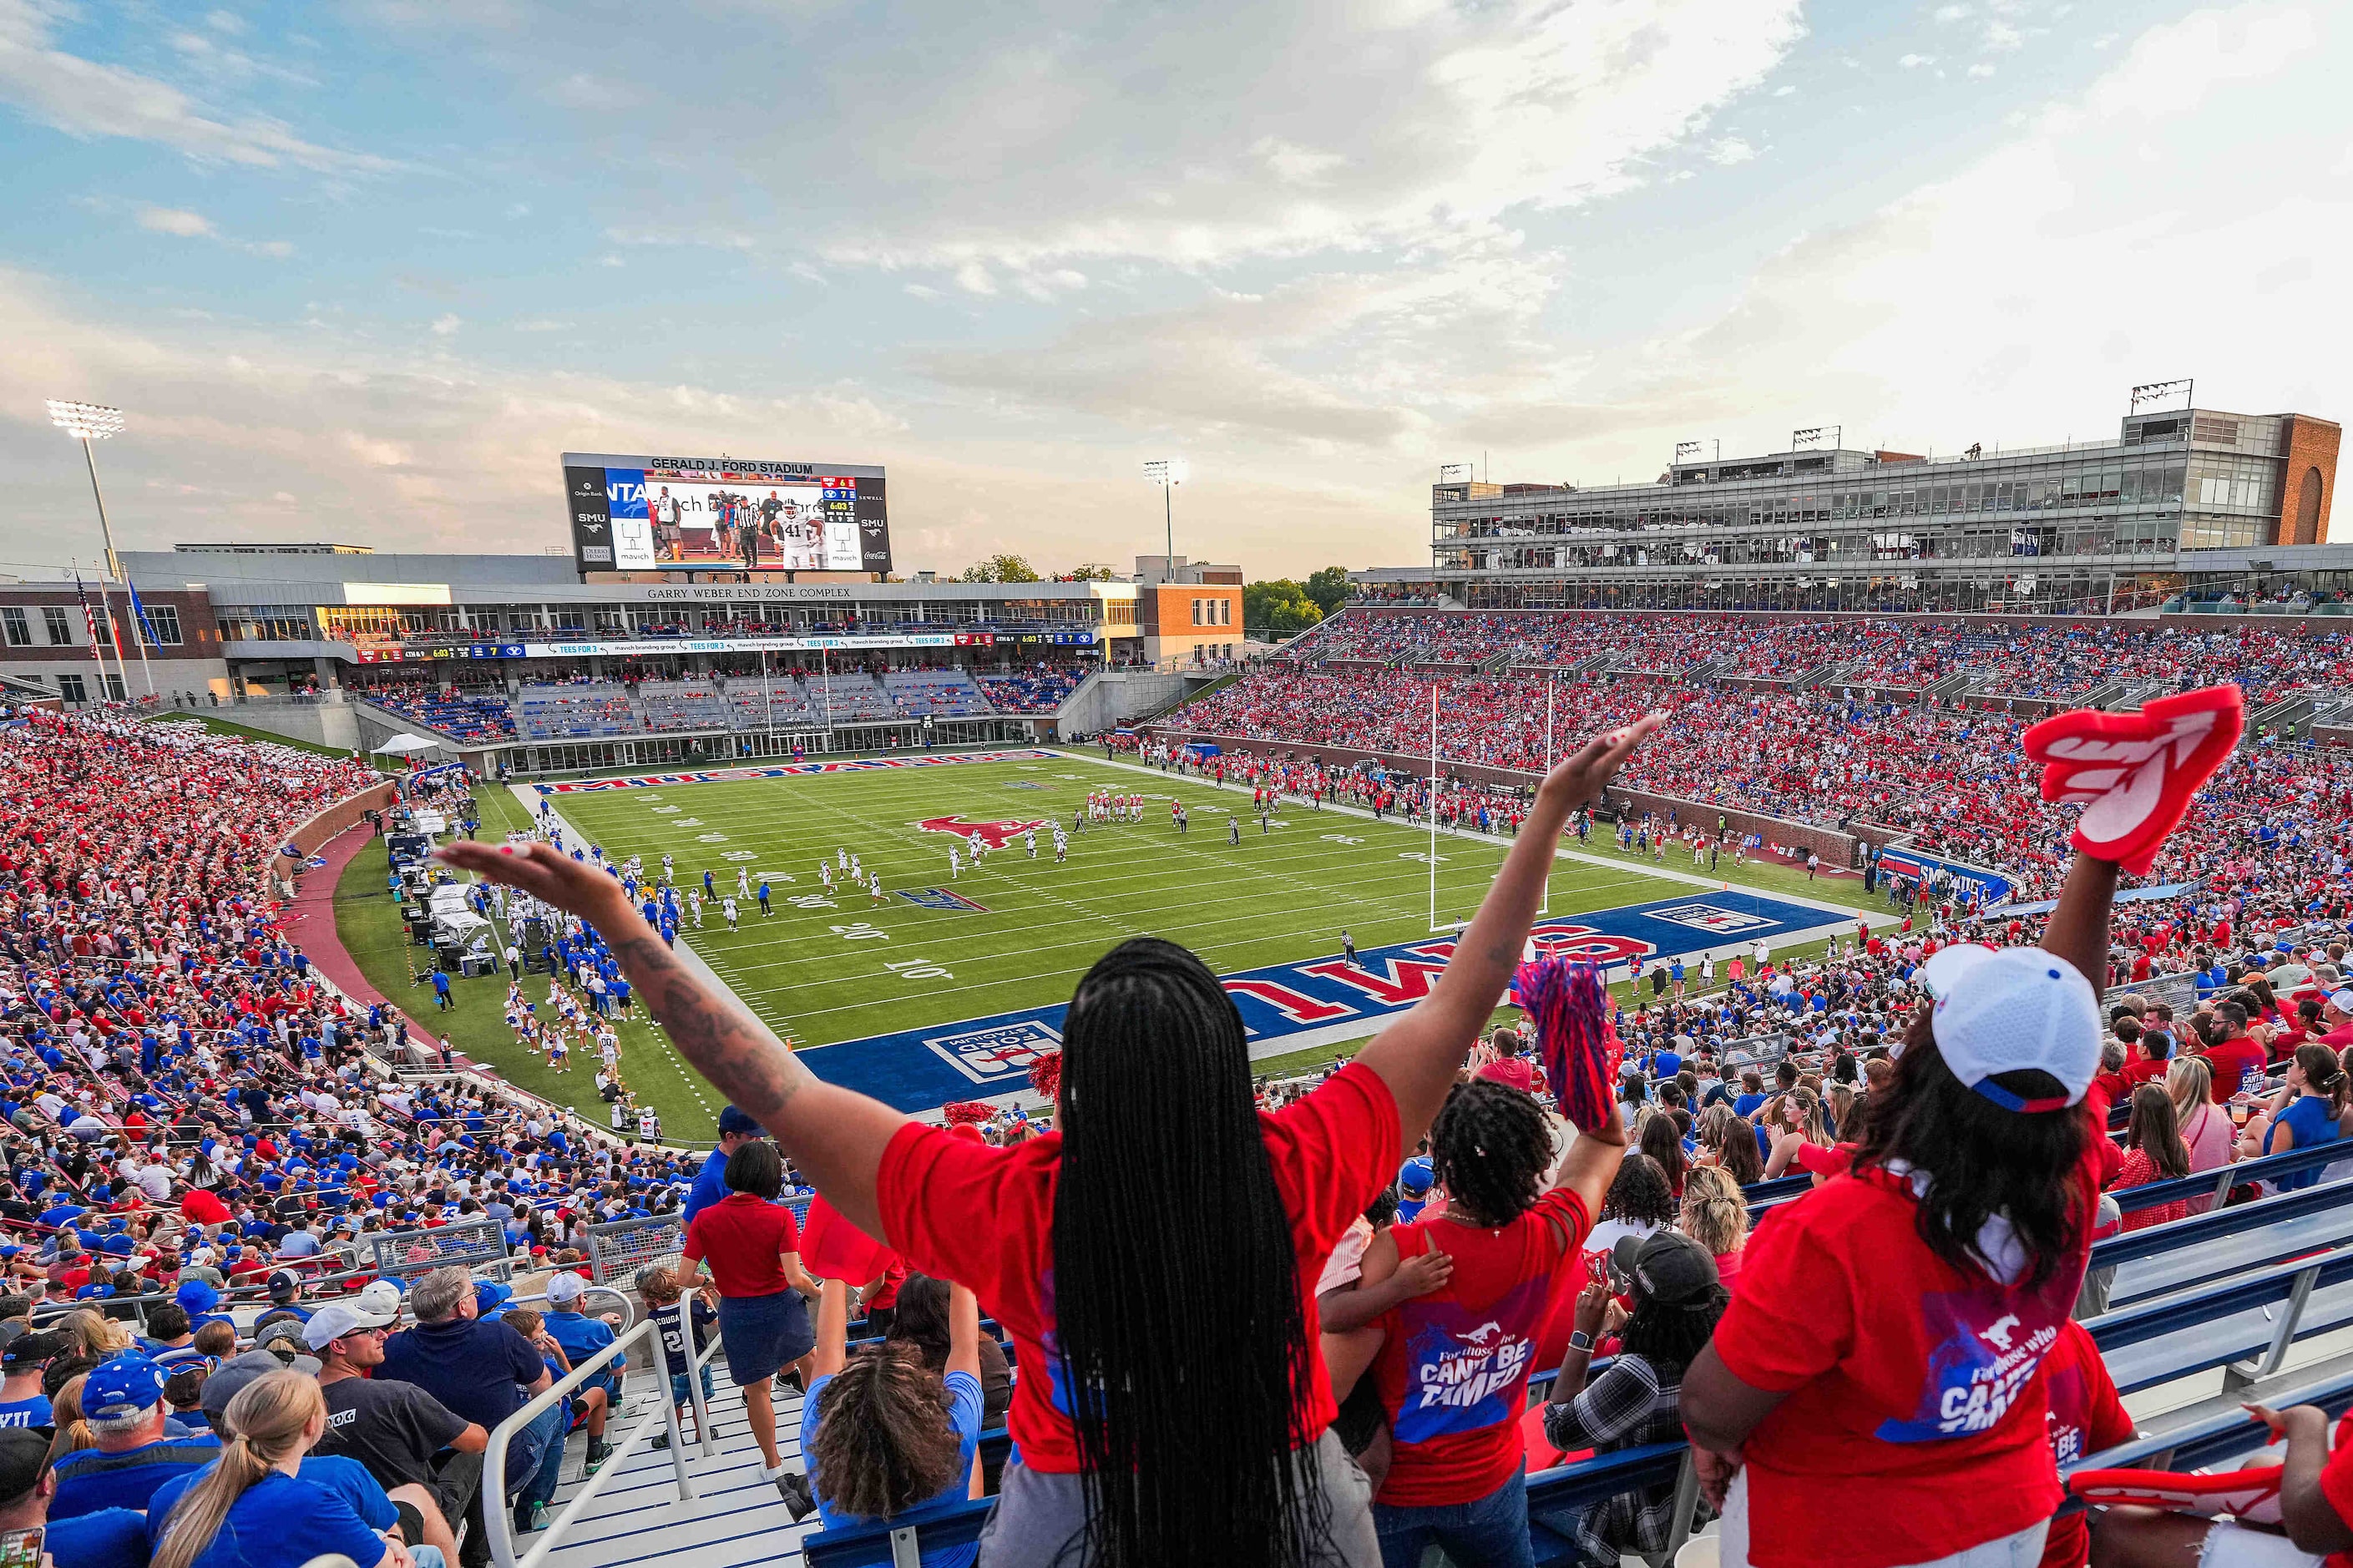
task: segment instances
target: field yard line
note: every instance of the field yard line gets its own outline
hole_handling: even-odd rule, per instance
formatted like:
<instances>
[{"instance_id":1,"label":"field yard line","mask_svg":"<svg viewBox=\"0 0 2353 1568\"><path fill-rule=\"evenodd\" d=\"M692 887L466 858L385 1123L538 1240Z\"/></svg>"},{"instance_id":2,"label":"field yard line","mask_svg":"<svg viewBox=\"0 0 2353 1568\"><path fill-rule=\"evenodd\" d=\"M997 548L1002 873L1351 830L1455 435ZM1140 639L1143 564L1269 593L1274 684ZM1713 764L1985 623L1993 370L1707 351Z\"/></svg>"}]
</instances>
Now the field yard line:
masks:
<instances>
[{"instance_id":1,"label":"field yard line","mask_svg":"<svg viewBox=\"0 0 2353 1568\"><path fill-rule=\"evenodd\" d=\"M1229 870L1242 869L1260 880L1277 880L1309 894L1313 904L1329 909L1336 897L1355 906L1378 914L1394 910L1389 918L1403 918L1415 912L1418 906L1401 907L1381 900L1310 882L1277 870L1268 870L1263 864L1229 861L1210 851L1194 849L1181 838L1155 841L1180 854L1208 862ZM889 823L871 822L844 808L821 801L813 795L804 804L832 816L845 818L860 828L875 829L928 850L928 835L921 830ZM1047 892L1032 884L1000 874L1006 886L1024 892L1034 892L1043 900L1074 908L1133 933L1135 929L1112 916L1097 913L1087 905ZM745 966L747 970L788 965L801 960L776 960ZM1413 878L1418 888L1421 883L1422 872L1399 872L1396 874ZM1282 857L1282 864L1303 860L1311 857ZM1499 858L1506 845L1490 844L1485 847L1495 849ZM1613 866L1609 868L1623 877L1627 868ZM1094 879L1090 880L1096 885L1112 879ZM1244 891L1233 897L1245 898L1251 896ZM1385 826L1394 828L1401 826L1393 822ZM985 862L980 873L988 874ZM1091 833L1103 831L1099 826Z\"/></svg>"},{"instance_id":2,"label":"field yard line","mask_svg":"<svg viewBox=\"0 0 2353 1568\"><path fill-rule=\"evenodd\" d=\"M1230 916L1155 926L1151 933L1176 940L1177 933L1208 931L1261 918L1262 911L1245 910ZM1612 889L1635 879L1623 878L1580 886L1579 894L1594 894L1595 900L1583 910L1557 910L1546 919L1563 919L1617 907L1607 900ZM752 973L833 962L828 957L771 959L731 967L731 972ZM1051 952L1067 948L1091 945L1092 938L1071 942L1040 942L1026 941L1020 952L1024 955ZM1022 928L1025 938L1045 931L1091 923L1076 920L1029 923ZM805 982L763 981L770 989L782 991L836 982L823 979ZM1402 917L1421 915L1426 909L1419 901L1404 904ZM1212 901L1190 900L1188 908L1198 909ZM1244 943L1210 943L1210 950ZM1238 901L1230 899L1213 901L1219 905ZM1259 940L1279 940L1282 932ZM1418 881L1411 891L1418 894L1421 887Z\"/></svg>"},{"instance_id":3,"label":"field yard line","mask_svg":"<svg viewBox=\"0 0 2353 1568\"><path fill-rule=\"evenodd\" d=\"M713 987L734 996L772 1029L792 1034L788 1021L768 1016L722 977L702 956L695 951L681 930L671 949L688 970ZM708 1080L679 1052L668 1035L656 1025L652 1034L701 1100L704 1098L702 1091ZM585 844L591 841L555 807L552 814L568 837ZM511 784L510 788L525 805L536 823L537 802L523 795L524 786Z\"/></svg>"},{"instance_id":4,"label":"field yard line","mask_svg":"<svg viewBox=\"0 0 2353 1568\"><path fill-rule=\"evenodd\" d=\"M1565 847L1556 850L1555 858L1621 869L1631 869L1643 876L1706 889L1711 891L1736 890L1868 921L1887 921L1891 917L1887 910L1869 910L1809 895L1750 887L1731 888L1724 879L1653 866L1644 866ZM1163 774L1160 770L1137 763L1113 762L1065 752L1091 765L1117 768L1167 779L1188 777L1181 774ZM1322 809L1371 820L1374 815L1366 809L1328 801ZM1446 837L1505 845L1511 841L1451 828L1440 830ZM1411 829L1427 837L1429 830L1426 825Z\"/></svg>"}]
</instances>

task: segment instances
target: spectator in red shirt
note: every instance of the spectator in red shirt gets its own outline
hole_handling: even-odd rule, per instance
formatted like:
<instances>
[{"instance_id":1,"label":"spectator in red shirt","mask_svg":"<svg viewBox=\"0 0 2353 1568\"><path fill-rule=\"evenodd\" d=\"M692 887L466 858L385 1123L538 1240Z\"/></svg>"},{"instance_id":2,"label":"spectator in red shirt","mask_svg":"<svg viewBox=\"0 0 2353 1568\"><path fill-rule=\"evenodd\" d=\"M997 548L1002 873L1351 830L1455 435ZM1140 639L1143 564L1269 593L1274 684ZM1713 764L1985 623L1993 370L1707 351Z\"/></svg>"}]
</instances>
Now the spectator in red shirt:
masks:
<instances>
[{"instance_id":1,"label":"spectator in red shirt","mask_svg":"<svg viewBox=\"0 0 2353 1568\"><path fill-rule=\"evenodd\" d=\"M822 1083L735 999L685 967L609 877L546 846L448 845L446 862L523 890L596 926L680 1053L790 1147L797 1164L847 1220L900 1251L911 1268L965 1284L1015 1337L1022 1370L1008 1422L1021 1460L1007 1467L987 1546L992 1562L1082 1561L1109 1568L1163 1562L1272 1568L1376 1561L1367 1486L1329 1430L1335 1409L1318 1344L1314 1289L1328 1252L1430 1126L1514 967L1570 811L1591 802L1657 721L1649 717L1588 743L1548 773L1491 889L1430 993L1316 1089L1277 1112L1258 1112L1241 1016L1206 964L1174 943L1138 938L1114 947L1081 980L1065 1019L1054 1130L1005 1149L972 1143L852 1091Z\"/></svg>"},{"instance_id":2,"label":"spectator in red shirt","mask_svg":"<svg viewBox=\"0 0 2353 1568\"><path fill-rule=\"evenodd\" d=\"M2038 1555L2061 1492L2046 1435L2046 1390L2035 1373L2069 1319L2086 1268L2106 1106L2088 1091L2100 1062L2099 997L2117 868L2078 856L2040 949L1949 948L1919 976L1936 1003L1911 1022L1890 1089L1866 1119L1852 1167L1778 1215L1750 1242L1731 1308L1683 1383L1682 1407L1706 1494L1725 1509L1721 1562L1728 1568L1930 1568L1981 1548Z\"/></svg>"},{"instance_id":3,"label":"spectator in red shirt","mask_svg":"<svg viewBox=\"0 0 2353 1568\"><path fill-rule=\"evenodd\" d=\"M1392 1428L1392 1458L1373 1510L1384 1568L1414 1568L1432 1542L1461 1562L1513 1565L1531 1563L1520 1419L1553 1277L1565 1258L1577 1258L1607 1188L1625 1158L1626 1135L1614 1101L1606 1126L1572 1142L1548 1191L1538 1192L1554 1154L1550 1124L1533 1096L1500 1082L1478 1079L1453 1090L1430 1130L1432 1164L1450 1199L1444 1211L1378 1233L1367 1246L1358 1288L1377 1287L1404 1258L1442 1251L1453 1263L1444 1285L1395 1305L1371 1334L1380 1338L1372 1371Z\"/></svg>"},{"instance_id":4,"label":"spectator in red shirt","mask_svg":"<svg viewBox=\"0 0 2353 1568\"><path fill-rule=\"evenodd\" d=\"M742 1144L728 1157L723 1173L730 1195L699 1212L684 1234L679 1283L681 1295L696 1290L706 1258L719 1293L718 1317L722 1339L727 1345L731 1378L744 1391L748 1425L763 1457L763 1481L779 1483L786 1474L776 1445L771 1379L787 1366L800 1373L806 1389L816 1336L807 1308L820 1288L801 1266L797 1231L791 1211L776 1203L783 1184L783 1160L775 1143L757 1138Z\"/></svg>"},{"instance_id":5,"label":"spectator in red shirt","mask_svg":"<svg viewBox=\"0 0 2353 1568\"><path fill-rule=\"evenodd\" d=\"M2040 1376L2045 1384L2049 1408L2048 1433L2054 1463L2063 1469L2080 1464L2086 1457L2123 1444L2136 1436L2136 1426L2122 1405L2095 1342L2079 1321L2071 1321L2063 1325L2059 1340L2044 1361ZM2078 1512L2052 1521L2038 1568L2084 1568L2092 1543L2088 1515ZM2104 1551L2114 1542L2104 1538Z\"/></svg>"},{"instance_id":6,"label":"spectator in red shirt","mask_svg":"<svg viewBox=\"0 0 2353 1568\"><path fill-rule=\"evenodd\" d=\"M2189 1152L2178 1130L2174 1103L2164 1084L2147 1083L2134 1089L2122 1165L2112 1186L2116 1191L2183 1177L2190 1173ZM2183 1217L2187 1212L2187 1199L2125 1212L2121 1228L2128 1232Z\"/></svg>"},{"instance_id":7,"label":"spectator in red shirt","mask_svg":"<svg viewBox=\"0 0 2353 1568\"><path fill-rule=\"evenodd\" d=\"M2225 1103L2237 1094L2261 1092L2268 1063L2263 1046L2248 1037L2246 1010L2239 1003L2227 1001L2216 1005L2209 1026L2217 1037L2211 1039L2204 1052L2214 1076L2213 1095L2218 1103Z\"/></svg>"}]
</instances>

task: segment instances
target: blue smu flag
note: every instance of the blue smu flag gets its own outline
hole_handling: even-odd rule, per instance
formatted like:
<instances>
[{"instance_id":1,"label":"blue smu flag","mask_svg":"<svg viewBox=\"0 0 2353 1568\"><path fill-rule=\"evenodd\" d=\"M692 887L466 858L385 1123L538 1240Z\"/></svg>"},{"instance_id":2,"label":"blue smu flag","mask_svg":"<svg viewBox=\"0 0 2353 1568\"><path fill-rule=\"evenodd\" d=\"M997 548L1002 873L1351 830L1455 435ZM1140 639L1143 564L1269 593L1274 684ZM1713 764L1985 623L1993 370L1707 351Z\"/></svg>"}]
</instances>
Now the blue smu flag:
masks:
<instances>
[{"instance_id":1,"label":"blue smu flag","mask_svg":"<svg viewBox=\"0 0 2353 1568\"><path fill-rule=\"evenodd\" d=\"M126 589L135 620L149 647L163 647L149 614L126 570L124 576Z\"/></svg>"}]
</instances>

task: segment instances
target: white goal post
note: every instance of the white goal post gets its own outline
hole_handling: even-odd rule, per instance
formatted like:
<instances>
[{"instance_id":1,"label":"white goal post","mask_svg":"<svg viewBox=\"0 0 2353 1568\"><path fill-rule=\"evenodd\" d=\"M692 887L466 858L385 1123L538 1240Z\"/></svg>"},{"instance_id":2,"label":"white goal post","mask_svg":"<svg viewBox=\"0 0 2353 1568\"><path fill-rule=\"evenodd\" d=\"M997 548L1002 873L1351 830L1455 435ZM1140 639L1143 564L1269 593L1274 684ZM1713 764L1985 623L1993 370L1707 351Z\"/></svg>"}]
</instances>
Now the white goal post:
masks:
<instances>
[{"instance_id":1,"label":"white goal post","mask_svg":"<svg viewBox=\"0 0 2353 1568\"><path fill-rule=\"evenodd\" d=\"M1432 934L1455 934L1466 928L1470 918L1441 921L1438 900L1439 833L1437 812L1440 753L1439 721L1440 688L1433 682L1430 694L1426 811L1429 840L1428 849L1430 929ZM1543 773L1548 773L1555 759L1556 678L1547 674ZM1537 917L1548 914L1551 862L1548 858Z\"/></svg>"}]
</instances>

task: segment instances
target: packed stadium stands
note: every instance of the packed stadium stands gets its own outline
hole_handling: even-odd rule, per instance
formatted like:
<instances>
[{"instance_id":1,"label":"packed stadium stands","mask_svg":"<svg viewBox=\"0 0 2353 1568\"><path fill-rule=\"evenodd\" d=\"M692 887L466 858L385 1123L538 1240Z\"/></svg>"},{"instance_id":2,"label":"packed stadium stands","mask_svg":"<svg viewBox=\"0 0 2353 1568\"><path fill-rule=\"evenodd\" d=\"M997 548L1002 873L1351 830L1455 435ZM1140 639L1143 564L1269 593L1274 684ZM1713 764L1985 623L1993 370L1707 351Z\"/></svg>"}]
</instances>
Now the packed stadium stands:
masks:
<instances>
[{"instance_id":1,"label":"packed stadium stands","mask_svg":"<svg viewBox=\"0 0 2353 1568\"><path fill-rule=\"evenodd\" d=\"M1050 713L1060 707L1084 678L1084 672L1075 667L1039 666L1029 671L1011 674L992 674L978 676L978 684L999 713Z\"/></svg>"},{"instance_id":2,"label":"packed stadium stands","mask_svg":"<svg viewBox=\"0 0 2353 1568\"><path fill-rule=\"evenodd\" d=\"M245 1343L290 1292L307 1311L353 1295L387 1258L435 1250L513 1279L512 1306L543 1302L550 1268L599 1271L583 1248L596 1220L668 1247L702 1152L622 1143L479 1080L405 1082L389 1072L413 1026L394 1011L338 997L288 939L263 868L297 822L375 777L356 763L206 735L197 727L30 712L0 728L0 940L10 963L0 1003L7 1171L0 1222L19 1247L2 1265L40 1323L104 1336L104 1319L73 1320L73 1300L97 1300L169 1345L167 1302L219 1297ZM2106 1218L2075 1313L2116 1388L2145 1408L2181 1413L2166 1437L2104 1456L2149 1465L2226 1462L2262 1445L2264 1427L2204 1399L2200 1376L2236 1363L2245 1392L2312 1400L2331 1416L2353 1404L2353 1380L2328 1353L2353 1302L2353 1184L2333 1118L2316 1145L2275 1138L2337 1050L2352 1047L2341 826L2353 806L2353 775L2315 769L2303 749L2270 748L2217 783L2175 847L2191 890L2116 910L2108 976L2117 1014L2103 1071L2128 1089L2142 1039L2168 1030L2198 1072L2255 1042L2238 1114L2169 1088L2180 1123L2115 1125ZM1600 1218L1620 1232L1677 1232L1704 1246L1736 1302L1751 1247L1805 1204L1814 1164L1858 1134L1873 1097L1892 1093L1885 1047L1912 1024L1921 963L1946 945L2034 940L2035 918L1968 911L1948 898L1855 930L1826 954L1659 974L1620 1010L1636 1160L1612 1182ZM755 1458L734 1389L710 1400L716 1441L684 1457L702 1495L672 1500L670 1460L644 1445L665 1426L663 1380L632 1377L609 1434L631 1444L607 1455L575 1436L554 1503L595 1490L556 1550L609 1552L616 1531L652 1530L636 1557L682 1567L715 1539L756 1544L763 1558L862 1563L888 1532L851 1519L798 1522L775 1490L739 1479ZM1529 1348L1525 1526L1535 1562L1636 1561L1707 1526L1683 1479L1693 1458L1678 1426L1651 1437L1551 1447L1534 1428L1572 1405L1553 1370L1566 1362L1588 1389L1636 1345L1604 1335L1589 1369L1569 1345L1567 1294ZM1225 758L1243 777L1396 810L1400 792L1366 773ZM1509 834L1526 803L1514 790L1463 785L1439 803L1450 818ZM1528 1040L1506 1037L1473 1059L1481 1078L1542 1088L1544 1066ZM975 1538L992 1498L922 1513L926 1551ZM990 1105L965 1118L985 1143L1022 1142L1039 1123ZM2193 974L2194 1015L2131 995L2146 976ZM1697 1203L1707 1168L1756 1174L1728 1214ZM1257 1088L1270 1113L1314 1102L1329 1073ZM626 1268L592 1308L643 1312ZM1003 1406L992 1407L976 1449L1004 1462ZM1399 1192L1416 1204L1450 1201L1408 1165ZM2178 1179L2145 1157L2179 1136ZM1776 733L1825 721L1812 710L1768 721ZM1737 704L1715 743L1760 724ZM798 1431L799 1392L777 1392L782 1422ZM792 1446L786 1462L814 1472L818 1450ZM452 1244L487 1226L480 1254ZM2101 1447L2079 1436L2062 1466Z\"/></svg>"}]
</instances>

